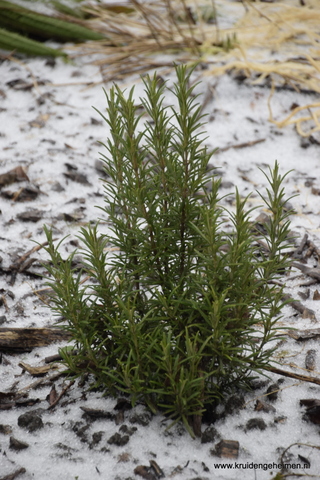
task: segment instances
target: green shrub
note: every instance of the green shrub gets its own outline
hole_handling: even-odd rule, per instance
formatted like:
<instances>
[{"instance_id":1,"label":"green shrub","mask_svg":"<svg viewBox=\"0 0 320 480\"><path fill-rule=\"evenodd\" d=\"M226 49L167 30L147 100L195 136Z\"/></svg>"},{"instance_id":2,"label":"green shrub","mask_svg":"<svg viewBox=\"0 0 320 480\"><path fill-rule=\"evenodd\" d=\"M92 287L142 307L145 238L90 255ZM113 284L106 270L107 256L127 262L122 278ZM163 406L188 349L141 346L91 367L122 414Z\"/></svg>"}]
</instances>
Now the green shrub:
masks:
<instances>
[{"instance_id":1,"label":"green shrub","mask_svg":"<svg viewBox=\"0 0 320 480\"><path fill-rule=\"evenodd\" d=\"M218 177L208 174L208 163L212 155L203 142L201 109L188 82L192 72L180 65L176 70L177 80L172 90L177 102L177 107L164 107L165 85L160 86L156 76L144 79L146 97L141 99L146 120L138 116L132 89L126 94L115 85L107 94L107 116L102 115L111 130L106 145L107 153L103 157L107 180L103 180L105 188L105 205L102 209L110 218L112 235L99 234L99 225L81 229L80 237L84 243L84 267L80 273L73 265L74 254L64 261L53 243L51 230L46 230L51 261L47 268L53 279L48 282L55 292L52 308L64 318L63 326L70 331L74 340L74 350L62 349L63 357L74 377L90 372L109 394L129 394L133 404L142 400L154 413L159 409L175 421L182 420L191 435L200 435L202 415L206 407L234 388L246 385L255 374L270 364L273 348L269 345L274 339L276 326L283 304L282 289L273 282L287 268L289 261L282 250L287 247L290 213L284 209L284 191L277 161L268 176L269 188L263 200L272 214L261 235L250 220L252 209L246 212L246 202L237 191L235 212L230 212L220 205ZM90 278L90 282L82 283L83 276ZM227 218L232 228L225 227Z\"/></svg>"}]
</instances>

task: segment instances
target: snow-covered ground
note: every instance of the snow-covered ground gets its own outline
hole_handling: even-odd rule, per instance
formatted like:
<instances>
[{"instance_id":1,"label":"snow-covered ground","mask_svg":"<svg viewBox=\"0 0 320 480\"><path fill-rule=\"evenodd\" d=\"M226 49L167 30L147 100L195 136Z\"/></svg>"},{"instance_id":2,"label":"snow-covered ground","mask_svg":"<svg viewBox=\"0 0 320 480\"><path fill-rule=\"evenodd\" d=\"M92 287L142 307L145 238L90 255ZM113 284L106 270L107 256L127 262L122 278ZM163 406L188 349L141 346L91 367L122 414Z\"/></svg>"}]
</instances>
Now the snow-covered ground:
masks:
<instances>
[{"instance_id":1,"label":"snow-covered ground","mask_svg":"<svg viewBox=\"0 0 320 480\"><path fill-rule=\"evenodd\" d=\"M115 423L116 399L104 398L101 392L87 392L77 381L72 385L63 377L53 382L44 380L40 386L28 389L30 399L39 399L39 403L0 410L0 480L17 471L19 480L43 479L120 480L139 478L157 478L156 469L144 470L136 467L156 462L166 477L180 480L203 479L227 479L264 480L274 478L280 470L277 465L285 461L294 474L319 476L320 468L320 453L319 426L303 418L305 408L300 406L300 399L319 399L320 386L270 374L270 379L256 390L244 394L246 406L214 422L216 431L209 443L193 440L181 427L165 432L167 423L161 415L145 419L143 406L124 411L124 423ZM14 285L10 285L10 274L5 270L38 242L44 242L43 224L54 227L54 236L60 239L69 234L64 249L72 252L80 226L102 215L95 207L103 204L103 186L95 163L102 148L97 142L107 139L108 129L92 106L104 111L106 105L99 69L78 60L73 64L65 64L59 60L52 65L41 59L27 59L21 63L3 59L0 65L0 175L21 166L29 179L2 186L0 200L0 254L2 258L0 282L1 305L0 310L1 327L13 328L53 326L55 319L51 311L42 304L37 291L43 287L43 282L24 273L18 274ZM203 76L202 88L204 95L209 87L213 89L213 97L206 107L208 144L222 150L213 157L212 164L222 172L226 194L237 186L242 195L265 189L266 180L259 168L266 170L278 160L282 173L292 170L285 183L287 196L297 195L290 201L297 213L291 217L292 229L302 237L306 232L319 248L320 176L320 138L315 134L312 141L300 137L292 125L281 130L268 121L268 87L247 85L226 74L220 77ZM19 391L38 380L18 366L20 361L35 366L44 365L44 358L57 353L60 345L54 344L21 354L3 353L0 369L0 403L4 393ZM283 369L320 378L319 337L301 343L288 337L279 348L277 360L283 364ZM300 331L319 327L320 303L312 298L319 285L312 285L304 305L315 312L315 319L305 318L288 305L279 326L294 327ZM289 114L293 104L306 104L316 100L317 96L282 90L275 93L272 102L274 118L281 119ZM239 441L239 455L237 459L218 457L213 451L221 439ZM279 381L278 399L272 403L274 410L267 412L255 410L257 398L270 402L264 395L271 384ZM36 410L43 423L43 427L32 432L18 424L18 417L27 412ZM69 387L55 408L49 409L47 398L54 382L58 394ZM312 348L318 353L314 372L305 372L306 352ZM299 300L298 291L306 292L306 288L298 285L305 280L300 277L288 285L288 293ZM81 407L103 410L110 414L96 420L88 419ZM37 198L22 203L20 189L32 186ZM136 83L137 96L142 95L142 82L137 78L121 82L123 87ZM33 209L38 211L35 222L18 216ZM36 263L45 258L45 253L41 250L31 255L38 260L29 270L37 271ZM28 444L27 448L16 450L10 437ZM116 445L110 438L118 432L124 445ZM260 203L257 194L252 194L252 205ZM253 423L257 428L249 428L256 417L264 421ZM147 421L147 426L140 425L141 419ZM296 467L305 463L311 468ZM314 257L309 266L317 265ZM169 74L166 78L170 83L173 77ZM126 434L130 441L122 440ZM246 143L242 148L233 148Z\"/></svg>"}]
</instances>

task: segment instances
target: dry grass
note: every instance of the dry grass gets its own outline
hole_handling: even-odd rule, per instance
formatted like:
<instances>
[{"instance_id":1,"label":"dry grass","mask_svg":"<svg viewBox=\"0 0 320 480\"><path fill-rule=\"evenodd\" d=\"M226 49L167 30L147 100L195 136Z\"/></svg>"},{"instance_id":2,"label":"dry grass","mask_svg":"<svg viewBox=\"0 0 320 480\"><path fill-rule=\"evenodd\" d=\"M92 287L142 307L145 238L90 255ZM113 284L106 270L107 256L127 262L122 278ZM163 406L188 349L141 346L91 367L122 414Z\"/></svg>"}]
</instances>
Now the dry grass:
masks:
<instances>
[{"instance_id":1,"label":"dry grass","mask_svg":"<svg viewBox=\"0 0 320 480\"><path fill-rule=\"evenodd\" d=\"M213 62L207 73L211 75L221 75L227 71L232 69L243 74L252 80L252 84L261 84L267 80L270 80L269 115L269 120L280 128L293 124L301 136L307 137L320 130L320 102L310 103L304 106L296 106L287 117L281 120L275 120L273 116L271 102L276 89L288 87L298 91L303 91L309 93L320 93L320 5L318 1L308 1L306 6L292 6L292 2L267 4L261 3L249 3L245 0L246 15L226 32L230 35L236 33L238 41L238 48L232 52L233 56L223 63ZM274 60L269 59L273 56Z\"/></svg>"},{"instance_id":2,"label":"dry grass","mask_svg":"<svg viewBox=\"0 0 320 480\"><path fill-rule=\"evenodd\" d=\"M319 102L297 107L285 118L280 120L274 120L272 109L272 97L277 89L290 88L300 91L320 93L320 5L318 0L305 0L306 6L292 6L292 0L272 3L252 2L248 0L242 0L242 3L210 0L164 0L151 2L131 0L127 7L112 6L96 6L86 10L92 15L91 26L108 36L108 41L94 42L79 45L75 47L75 56L93 54L93 62L100 67L105 82L122 79L128 75L166 67L171 68L174 61L188 63L200 62L206 65L205 75L218 76L230 70L243 73L253 84L266 83L270 85L269 110L269 120L281 128L291 124L295 125L299 134L303 136L309 136L320 130L320 106ZM227 19L232 26L227 28L219 28L219 22Z\"/></svg>"},{"instance_id":3,"label":"dry grass","mask_svg":"<svg viewBox=\"0 0 320 480\"><path fill-rule=\"evenodd\" d=\"M205 41L205 27L209 26L205 22L205 11L199 7L191 9L185 0L163 0L152 3L135 0L130 0L130 7L119 14L112 8L104 6L97 6L86 9L94 18L91 22L91 27L107 35L109 41L91 42L75 46L75 55L86 55L90 54L95 56L94 63L100 67L105 81L124 78L127 74L140 73L165 66L172 67L174 59L192 62L201 58L201 47ZM214 25L210 25L211 34L214 30L215 42L218 50L224 47L218 42L218 28ZM215 12L214 1L208 3L206 12L210 11L214 18Z\"/></svg>"}]
</instances>

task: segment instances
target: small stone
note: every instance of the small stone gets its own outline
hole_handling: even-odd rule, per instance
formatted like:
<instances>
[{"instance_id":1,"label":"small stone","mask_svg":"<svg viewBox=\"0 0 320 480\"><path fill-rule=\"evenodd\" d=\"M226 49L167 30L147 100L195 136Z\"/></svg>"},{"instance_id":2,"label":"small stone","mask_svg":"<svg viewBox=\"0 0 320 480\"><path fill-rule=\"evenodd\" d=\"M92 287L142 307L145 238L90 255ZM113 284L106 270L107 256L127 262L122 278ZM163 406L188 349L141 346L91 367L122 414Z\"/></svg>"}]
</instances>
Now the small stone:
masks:
<instances>
[{"instance_id":1,"label":"small stone","mask_svg":"<svg viewBox=\"0 0 320 480\"><path fill-rule=\"evenodd\" d=\"M78 167L74 164L70 164L72 163L65 162L64 164L66 167L68 171L77 171L78 169Z\"/></svg>"},{"instance_id":2,"label":"small stone","mask_svg":"<svg viewBox=\"0 0 320 480\"><path fill-rule=\"evenodd\" d=\"M130 436L134 434L137 430L137 427L129 427L125 424L119 428L119 432L126 434Z\"/></svg>"},{"instance_id":3,"label":"small stone","mask_svg":"<svg viewBox=\"0 0 320 480\"><path fill-rule=\"evenodd\" d=\"M207 172L213 172L213 173L222 175L222 174L221 170L216 167L215 166L211 164L207 164L206 169Z\"/></svg>"},{"instance_id":4,"label":"small stone","mask_svg":"<svg viewBox=\"0 0 320 480\"><path fill-rule=\"evenodd\" d=\"M264 402L260 400L257 400L255 406L255 410L258 411L264 411L268 413L273 412L277 411L276 410L271 404Z\"/></svg>"},{"instance_id":5,"label":"small stone","mask_svg":"<svg viewBox=\"0 0 320 480\"><path fill-rule=\"evenodd\" d=\"M98 444L101 440L104 433L103 431L99 431L92 434L92 441L90 445L90 447L92 447Z\"/></svg>"},{"instance_id":6,"label":"small stone","mask_svg":"<svg viewBox=\"0 0 320 480\"><path fill-rule=\"evenodd\" d=\"M320 424L320 400L316 399L303 399L301 400L300 401L300 405L303 406L307 407L306 413L303 417L304 420L308 420L315 424Z\"/></svg>"},{"instance_id":7,"label":"small stone","mask_svg":"<svg viewBox=\"0 0 320 480\"><path fill-rule=\"evenodd\" d=\"M104 162L101 160L96 160L94 165L96 170L101 174L106 175L105 162Z\"/></svg>"},{"instance_id":8,"label":"small stone","mask_svg":"<svg viewBox=\"0 0 320 480\"><path fill-rule=\"evenodd\" d=\"M30 411L32 412L27 412L19 416L18 420L18 424L20 427L25 429L29 431L29 432L33 432L43 428L44 425L42 420L40 416L35 412Z\"/></svg>"},{"instance_id":9,"label":"small stone","mask_svg":"<svg viewBox=\"0 0 320 480\"><path fill-rule=\"evenodd\" d=\"M266 392L266 393L268 396L269 401L273 401L272 402L276 401L278 397L279 385L275 383L276 384L271 384L268 388Z\"/></svg>"},{"instance_id":10,"label":"small stone","mask_svg":"<svg viewBox=\"0 0 320 480\"><path fill-rule=\"evenodd\" d=\"M299 295L301 299L305 301L310 298L310 289L308 288L305 292L302 291L298 291L298 295Z\"/></svg>"},{"instance_id":11,"label":"small stone","mask_svg":"<svg viewBox=\"0 0 320 480\"><path fill-rule=\"evenodd\" d=\"M245 400L243 395L239 394L235 394L230 396L227 400L225 404L225 414L232 414L239 410L243 408L245 404Z\"/></svg>"},{"instance_id":12,"label":"small stone","mask_svg":"<svg viewBox=\"0 0 320 480\"><path fill-rule=\"evenodd\" d=\"M248 421L246 424L245 430L251 430L255 429L264 430L267 428L267 424L265 422L262 418L253 418L249 420Z\"/></svg>"},{"instance_id":13,"label":"small stone","mask_svg":"<svg viewBox=\"0 0 320 480\"><path fill-rule=\"evenodd\" d=\"M88 180L86 175L81 173L70 171L65 173L64 172L64 176L70 180L81 184L90 186L91 185L89 181Z\"/></svg>"},{"instance_id":14,"label":"small stone","mask_svg":"<svg viewBox=\"0 0 320 480\"><path fill-rule=\"evenodd\" d=\"M122 446L126 445L129 441L130 438L129 435L123 435L123 436L119 433L115 433L115 434L111 436L108 440L108 444L113 444L118 446Z\"/></svg>"},{"instance_id":15,"label":"small stone","mask_svg":"<svg viewBox=\"0 0 320 480\"><path fill-rule=\"evenodd\" d=\"M287 417L283 415L281 416L275 417L274 419L274 423L279 424L283 424L287 421Z\"/></svg>"},{"instance_id":16,"label":"small stone","mask_svg":"<svg viewBox=\"0 0 320 480\"><path fill-rule=\"evenodd\" d=\"M305 149L309 148L311 144L308 138L302 137L302 138L300 142L300 147L304 149Z\"/></svg>"},{"instance_id":17,"label":"small stone","mask_svg":"<svg viewBox=\"0 0 320 480\"><path fill-rule=\"evenodd\" d=\"M81 422L75 422L72 427L72 429L82 442L87 442L87 438L86 433L89 427L89 425L88 424L84 424Z\"/></svg>"},{"instance_id":18,"label":"small stone","mask_svg":"<svg viewBox=\"0 0 320 480\"><path fill-rule=\"evenodd\" d=\"M210 180L206 182L204 186L205 190L209 192L212 192L212 186L213 188L212 181L213 180Z\"/></svg>"},{"instance_id":19,"label":"small stone","mask_svg":"<svg viewBox=\"0 0 320 480\"><path fill-rule=\"evenodd\" d=\"M147 412L143 413L134 413L130 418L130 423L136 423L143 426L147 426L150 423L151 419L151 413Z\"/></svg>"},{"instance_id":20,"label":"small stone","mask_svg":"<svg viewBox=\"0 0 320 480\"><path fill-rule=\"evenodd\" d=\"M117 402L114 408L116 410L122 410L122 411L126 410L130 410L132 409L132 405L131 404L127 399L121 397L117 399Z\"/></svg>"},{"instance_id":21,"label":"small stone","mask_svg":"<svg viewBox=\"0 0 320 480\"><path fill-rule=\"evenodd\" d=\"M100 120L98 120L92 117L90 119L91 125L101 125L104 123Z\"/></svg>"},{"instance_id":22,"label":"small stone","mask_svg":"<svg viewBox=\"0 0 320 480\"><path fill-rule=\"evenodd\" d=\"M307 179L304 184L306 188L307 187L311 187L315 184L314 183L315 178L309 178L311 179Z\"/></svg>"},{"instance_id":23,"label":"small stone","mask_svg":"<svg viewBox=\"0 0 320 480\"><path fill-rule=\"evenodd\" d=\"M265 213L261 212L254 221L252 225L253 232L256 233L262 233L263 235L267 234L268 231L266 227L267 226L269 225L271 221L271 217Z\"/></svg>"},{"instance_id":24,"label":"small stone","mask_svg":"<svg viewBox=\"0 0 320 480\"><path fill-rule=\"evenodd\" d=\"M217 431L213 426L210 426L206 428L202 434L201 441L202 444L208 443L212 442L216 440L218 436L218 432Z\"/></svg>"},{"instance_id":25,"label":"small stone","mask_svg":"<svg viewBox=\"0 0 320 480\"><path fill-rule=\"evenodd\" d=\"M12 436L10 436L10 441L9 448L17 451L25 449L29 447L29 444L21 441L17 439Z\"/></svg>"},{"instance_id":26,"label":"small stone","mask_svg":"<svg viewBox=\"0 0 320 480\"><path fill-rule=\"evenodd\" d=\"M12 433L12 427L10 425L6 425L0 424L0 434L2 434L7 435Z\"/></svg>"},{"instance_id":27,"label":"small stone","mask_svg":"<svg viewBox=\"0 0 320 480\"><path fill-rule=\"evenodd\" d=\"M203 469L205 472L209 472L210 470L208 466L203 462L201 462L201 464L203 468Z\"/></svg>"},{"instance_id":28,"label":"small stone","mask_svg":"<svg viewBox=\"0 0 320 480\"><path fill-rule=\"evenodd\" d=\"M67 445L60 442L53 445L58 451L58 452L54 455L60 458L72 458L74 454L77 450Z\"/></svg>"},{"instance_id":29,"label":"small stone","mask_svg":"<svg viewBox=\"0 0 320 480\"><path fill-rule=\"evenodd\" d=\"M52 187L52 191L60 192L65 191L65 189L59 182L55 182Z\"/></svg>"},{"instance_id":30,"label":"small stone","mask_svg":"<svg viewBox=\"0 0 320 480\"><path fill-rule=\"evenodd\" d=\"M220 188L229 189L234 187L234 183L230 181L222 181L220 185Z\"/></svg>"}]
</instances>

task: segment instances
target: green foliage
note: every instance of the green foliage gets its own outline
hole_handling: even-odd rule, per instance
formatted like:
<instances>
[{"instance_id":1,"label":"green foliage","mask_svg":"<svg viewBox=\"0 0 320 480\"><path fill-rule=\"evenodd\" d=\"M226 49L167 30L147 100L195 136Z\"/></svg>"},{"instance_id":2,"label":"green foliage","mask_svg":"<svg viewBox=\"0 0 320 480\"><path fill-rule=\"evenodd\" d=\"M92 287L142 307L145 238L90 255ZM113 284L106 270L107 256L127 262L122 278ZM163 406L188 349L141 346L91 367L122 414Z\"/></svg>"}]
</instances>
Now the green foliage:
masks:
<instances>
[{"instance_id":1,"label":"green foliage","mask_svg":"<svg viewBox=\"0 0 320 480\"><path fill-rule=\"evenodd\" d=\"M70 6L70 3L57 0L52 0L48 3L54 7L57 12L73 17L81 19L85 19L86 17L85 13L82 10L82 9L74 5ZM76 0L74 3L78 3Z\"/></svg>"},{"instance_id":2,"label":"green foliage","mask_svg":"<svg viewBox=\"0 0 320 480\"><path fill-rule=\"evenodd\" d=\"M17 51L25 54L39 56L49 56L56 57L60 56L66 59L68 55L59 49L54 49L47 46L42 43L28 38L13 32L0 28L0 49L7 50L13 52Z\"/></svg>"},{"instance_id":3,"label":"green foliage","mask_svg":"<svg viewBox=\"0 0 320 480\"><path fill-rule=\"evenodd\" d=\"M62 41L93 40L103 39L103 36L71 21L67 21L33 11L13 2L5 0L0 0L0 12L1 10L0 23L1 27L18 33L33 36L37 38L48 39L54 39Z\"/></svg>"},{"instance_id":4,"label":"green foliage","mask_svg":"<svg viewBox=\"0 0 320 480\"><path fill-rule=\"evenodd\" d=\"M246 202L237 191L235 212L229 212L220 205L218 177L213 176L210 190L205 189L208 182L208 163L212 155L206 148L200 129L203 125L200 107L189 84L190 74L183 65L176 68L177 80L172 90L178 105L170 107L164 105L165 85L159 85L156 76L144 79L146 97L141 100L147 119L143 124L134 101L134 88L125 93L116 85L106 94L107 116L102 115L111 131L105 146L107 152L103 158L108 179L104 180L105 205L102 209L110 217L111 235L99 234L99 225L81 229L80 237L84 244L83 255L85 260L82 272L73 267L73 254L64 261L53 243L52 233L46 228L51 263L46 268L53 278L47 282L54 290L53 309L65 319L64 327L72 333L76 355L68 348L61 352L74 377L89 371L110 394L129 394L133 403L143 400L153 412L161 409L175 421L182 420L191 435L200 435L202 415L207 405L219 399L233 388L246 385L254 375L269 364L273 349L270 344L274 338L276 325L283 305L281 288L271 283L289 265L283 251L289 230L288 213L284 207L285 199L277 162L268 175L269 187L264 202L273 213L262 241L250 220L252 210L246 211ZM82 283L83 275L92 278L88 283ZM228 218L233 228L225 227Z\"/></svg>"}]
</instances>

